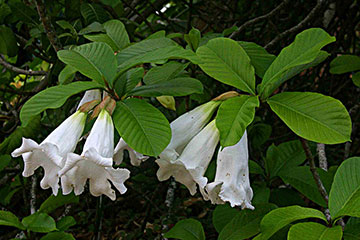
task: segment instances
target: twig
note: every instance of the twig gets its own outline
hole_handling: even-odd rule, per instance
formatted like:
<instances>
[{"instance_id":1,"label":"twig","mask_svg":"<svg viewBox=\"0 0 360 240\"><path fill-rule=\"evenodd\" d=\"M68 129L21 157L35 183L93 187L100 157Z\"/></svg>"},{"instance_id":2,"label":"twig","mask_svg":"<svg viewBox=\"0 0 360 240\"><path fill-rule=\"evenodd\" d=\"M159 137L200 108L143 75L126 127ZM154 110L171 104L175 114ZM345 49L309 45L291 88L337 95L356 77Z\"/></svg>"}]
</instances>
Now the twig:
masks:
<instances>
[{"instance_id":1,"label":"twig","mask_svg":"<svg viewBox=\"0 0 360 240\"><path fill-rule=\"evenodd\" d=\"M290 0L284 0L284 1L271 11L270 12L266 14L250 20L241 25L240 27L229 36L229 38L233 39L239 35L244 29L250 25L254 24L265 19L269 18L273 16L278 12L284 7L286 6L289 1Z\"/></svg>"},{"instance_id":2,"label":"twig","mask_svg":"<svg viewBox=\"0 0 360 240\"><path fill-rule=\"evenodd\" d=\"M36 174L33 174L31 178L31 182L30 199L30 213L33 214L36 212L36 192L37 182L37 178Z\"/></svg>"},{"instance_id":3,"label":"twig","mask_svg":"<svg viewBox=\"0 0 360 240\"><path fill-rule=\"evenodd\" d=\"M50 43L56 52L59 50L60 50L61 47L57 40L56 33L53 26L52 25L48 15L46 15L45 11L45 7L43 1L41 0L35 0L36 4L37 11L43 25L48 38L50 42Z\"/></svg>"},{"instance_id":4,"label":"twig","mask_svg":"<svg viewBox=\"0 0 360 240\"><path fill-rule=\"evenodd\" d=\"M101 195L98 199L97 209L96 214L96 227L95 231L96 235L96 240L101 240L101 236L102 234L101 229L102 231L102 226L103 208L103 196Z\"/></svg>"},{"instance_id":5,"label":"twig","mask_svg":"<svg viewBox=\"0 0 360 240\"><path fill-rule=\"evenodd\" d=\"M285 31L278 35L270 42L265 46L265 49L267 49L271 48L280 40L286 36L290 35L289 34L297 32L306 26L306 24L310 22L317 14L317 12L321 9L325 2L325 0L317 0L317 4L316 5L310 12L300 23L293 27Z\"/></svg>"},{"instance_id":6,"label":"twig","mask_svg":"<svg viewBox=\"0 0 360 240\"><path fill-rule=\"evenodd\" d=\"M162 232L163 232L167 231L169 227L168 226L166 223L166 221L170 218L171 214L172 207L175 195L176 183L175 179L171 178L170 181L169 187L168 188L166 197L165 202L165 204L168 208L168 212L164 219L162 221ZM161 239L166 240L168 239L163 237L163 238Z\"/></svg>"},{"instance_id":7,"label":"twig","mask_svg":"<svg viewBox=\"0 0 360 240\"><path fill-rule=\"evenodd\" d=\"M155 31L153 27L150 22L148 22L146 17L141 14L136 8L137 7L132 7L131 4L127 3L127 1L123 1L124 4L128 7L140 17L151 30L151 32L154 32ZM137 22L135 18L133 21L136 22Z\"/></svg>"},{"instance_id":8,"label":"twig","mask_svg":"<svg viewBox=\"0 0 360 240\"><path fill-rule=\"evenodd\" d=\"M317 143L317 149L319 160L319 167L326 171L328 170L328 166L326 154L325 149L325 144Z\"/></svg>"},{"instance_id":9,"label":"twig","mask_svg":"<svg viewBox=\"0 0 360 240\"><path fill-rule=\"evenodd\" d=\"M39 71L25 70L12 65L9 63L5 61L4 56L0 54L0 64L6 68L10 70L20 74L36 76L39 75L45 75L48 73L45 71Z\"/></svg>"}]
</instances>

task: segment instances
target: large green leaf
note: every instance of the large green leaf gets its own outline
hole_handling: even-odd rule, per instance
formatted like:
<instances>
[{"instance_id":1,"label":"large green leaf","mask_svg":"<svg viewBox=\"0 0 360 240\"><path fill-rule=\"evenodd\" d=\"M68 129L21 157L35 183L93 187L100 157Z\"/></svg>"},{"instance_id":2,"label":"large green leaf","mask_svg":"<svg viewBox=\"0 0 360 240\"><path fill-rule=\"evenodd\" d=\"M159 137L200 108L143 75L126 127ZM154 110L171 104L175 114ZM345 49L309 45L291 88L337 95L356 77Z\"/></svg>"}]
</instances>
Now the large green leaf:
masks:
<instances>
[{"instance_id":1,"label":"large green leaf","mask_svg":"<svg viewBox=\"0 0 360 240\"><path fill-rule=\"evenodd\" d=\"M248 239L253 236L260 232L260 223L263 216L277 207L273 204L262 204L255 206L255 210L251 210L247 209L243 210L236 215L223 229L219 235L218 240L237 240Z\"/></svg>"},{"instance_id":2,"label":"large green leaf","mask_svg":"<svg viewBox=\"0 0 360 240\"><path fill-rule=\"evenodd\" d=\"M193 78L187 77L178 77L180 78L175 78L168 81L149 85L140 86L135 88L127 94L133 96L153 97L162 96L185 96L194 93L202 93L203 89L202 83L198 80Z\"/></svg>"},{"instance_id":3,"label":"large green leaf","mask_svg":"<svg viewBox=\"0 0 360 240\"><path fill-rule=\"evenodd\" d=\"M168 121L162 113L156 108L144 101L136 98L132 98L118 103L113 115L114 125L121 136L131 148L143 154L151 156L157 156L163 151L170 141L171 137L171 130Z\"/></svg>"},{"instance_id":4,"label":"large green leaf","mask_svg":"<svg viewBox=\"0 0 360 240\"><path fill-rule=\"evenodd\" d=\"M121 21L117 20L110 20L103 24L104 29L106 30L106 34L102 34L86 35L84 37L92 41L99 42L103 42L108 44L113 50L114 51L118 51L126 47L130 44L129 38L124 25Z\"/></svg>"},{"instance_id":5,"label":"large green leaf","mask_svg":"<svg viewBox=\"0 0 360 240\"><path fill-rule=\"evenodd\" d=\"M116 92L119 96L120 97L124 96L125 94L129 92L136 87L136 86L141 80L144 74L144 68L140 67L138 67L129 70L122 74L117 80L114 87Z\"/></svg>"},{"instance_id":6,"label":"large green leaf","mask_svg":"<svg viewBox=\"0 0 360 240\"><path fill-rule=\"evenodd\" d=\"M329 201L329 208L332 218L335 219L342 216L347 216L360 217L360 157L354 157L346 160L341 164L337 171L335 175L333 184L330 192Z\"/></svg>"},{"instance_id":7,"label":"large green leaf","mask_svg":"<svg viewBox=\"0 0 360 240\"><path fill-rule=\"evenodd\" d=\"M93 22L97 22L102 23L106 21L110 18L108 14L104 8L97 4L82 3L80 9L81 14L85 20L87 24L89 24Z\"/></svg>"},{"instance_id":8,"label":"large green leaf","mask_svg":"<svg viewBox=\"0 0 360 240\"><path fill-rule=\"evenodd\" d=\"M344 229L344 240L360 240L360 218L351 217L346 223L346 225Z\"/></svg>"},{"instance_id":9,"label":"large green leaf","mask_svg":"<svg viewBox=\"0 0 360 240\"><path fill-rule=\"evenodd\" d=\"M34 232L46 233L49 232L56 230L56 224L54 219L48 215L44 213L36 213L26 217L22 220L22 224L26 227L27 230Z\"/></svg>"},{"instance_id":10,"label":"large green leaf","mask_svg":"<svg viewBox=\"0 0 360 240\"><path fill-rule=\"evenodd\" d=\"M296 167L290 168L285 171L280 172L279 175L284 182L291 185L293 187L312 201L316 203L321 206L326 207L327 205L320 193L317 186L309 167L307 166ZM319 168L317 170L324 185L327 191L329 191L332 181L332 176L331 171L327 172Z\"/></svg>"},{"instance_id":11,"label":"large green leaf","mask_svg":"<svg viewBox=\"0 0 360 240\"><path fill-rule=\"evenodd\" d=\"M14 35L11 29L5 26L0 26L0 53L7 55L10 57L12 57L16 56L18 49L17 43Z\"/></svg>"},{"instance_id":12,"label":"large green leaf","mask_svg":"<svg viewBox=\"0 0 360 240\"><path fill-rule=\"evenodd\" d=\"M257 96L241 95L243 96L234 97L226 100L221 104L216 117L216 125L220 132L220 142L222 147L231 146L237 143L242 137L247 126L253 121L255 113L255 108L259 106L259 101Z\"/></svg>"},{"instance_id":13,"label":"large green leaf","mask_svg":"<svg viewBox=\"0 0 360 240\"><path fill-rule=\"evenodd\" d=\"M59 220L58 220L56 225L58 230L62 231L66 231L67 230L71 227L75 225L76 225L76 219L75 221L74 217L70 216L65 216L63 217Z\"/></svg>"},{"instance_id":14,"label":"large green leaf","mask_svg":"<svg viewBox=\"0 0 360 240\"><path fill-rule=\"evenodd\" d=\"M293 225L290 229L288 233L288 240L341 240L342 238L342 231L341 226L335 226L331 228L329 228L321 224L312 222L307 222L305 223L300 223Z\"/></svg>"},{"instance_id":15,"label":"large green leaf","mask_svg":"<svg viewBox=\"0 0 360 240\"><path fill-rule=\"evenodd\" d=\"M200 222L194 219L186 219L178 222L176 224L171 230L164 234L165 239L166 238L174 238L182 240L205 240L205 234L202 226Z\"/></svg>"},{"instance_id":16,"label":"large green leaf","mask_svg":"<svg viewBox=\"0 0 360 240\"><path fill-rule=\"evenodd\" d=\"M263 99L267 98L275 89L289 78L282 78L282 76L295 67L313 62L319 55L320 50L326 45L330 43L335 41L335 37L332 37L327 33L323 30L319 28L311 28L313 29L308 29L300 33L296 36L295 41L281 51L280 53L267 70L263 78L263 80L260 86L260 93Z\"/></svg>"},{"instance_id":17,"label":"large green leaf","mask_svg":"<svg viewBox=\"0 0 360 240\"><path fill-rule=\"evenodd\" d=\"M254 238L254 240L266 240L270 238L274 234L282 228L291 223L298 220L309 218L317 218L326 221L324 214L318 210L310 208L306 208L298 206L290 206L288 207L280 208L273 210L263 217L261 221L260 226L261 234Z\"/></svg>"},{"instance_id":18,"label":"large green leaf","mask_svg":"<svg viewBox=\"0 0 360 240\"><path fill-rule=\"evenodd\" d=\"M92 43L84 44L76 47L70 50L61 50L57 52L57 54L60 60L74 68L84 75L90 78L103 85L104 85L104 80L108 82L111 86L116 74L116 58L110 46L104 43L100 42L94 42Z\"/></svg>"},{"instance_id":19,"label":"large green leaf","mask_svg":"<svg viewBox=\"0 0 360 240\"><path fill-rule=\"evenodd\" d=\"M12 213L8 211L0 211L0 225L5 226L10 226L15 227L22 230L25 230L25 227L23 225L16 216Z\"/></svg>"},{"instance_id":20,"label":"large green leaf","mask_svg":"<svg viewBox=\"0 0 360 240\"><path fill-rule=\"evenodd\" d=\"M360 58L359 56L349 55L343 55L336 57L330 64L330 73L335 74L341 74L354 71L360 70Z\"/></svg>"},{"instance_id":21,"label":"large green leaf","mask_svg":"<svg viewBox=\"0 0 360 240\"><path fill-rule=\"evenodd\" d=\"M249 57L251 61L251 63L254 67L255 68L255 72L258 76L262 78L269 67L276 57L275 55L271 54L270 54L262 47L252 42L239 41L240 46L243 48Z\"/></svg>"},{"instance_id":22,"label":"large green leaf","mask_svg":"<svg viewBox=\"0 0 360 240\"><path fill-rule=\"evenodd\" d=\"M237 209L233 208L228 204L223 204L225 205L217 205L215 209L212 214L212 222L217 232L220 233L225 226L237 215L239 211Z\"/></svg>"},{"instance_id":23,"label":"large green leaf","mask_svg":"<svg viewBox=\"0 0 360 240\"><path fill-rule=\"evenodd\" d=\"M77 71L77 70L69 65L66 65L61 71L58 77L59 84L67 84L73 80Z\"/></svg>"},{"instance_id":24,"label":"large green leaf","mask_svg":"<svg viewBox=\"0 0 360 240\"><path fill-rule=\"evenodd\" d=\"M250 63L250 59L242 47L235 41L225 38L217 38L211 40L205 45L198 48L196 54L201 57L203 63L199 64L202 70L210 76L221 82L235 87L243 91L253 94L255 94L255 72L254 68Z\"/></svg>"},{"instance_id":25,"label":"large green leaf","mask_svg":"<svg viewBox=\"0 0 360 240\"><path fill-rule=\"evenodd\" d=\"M163 65L151 68L145 75L143 80L145 84L153 84L170 80L176 77L184 71L184 69L189 65L187 64L183 64L178 62L172 61L171 61Z\"/></svg>"},{"instance_id":26,"label":"large green leaf","mask_svg":"<svg viewBox=\"0 0 360 240\"><path fill-rule=\"evenodd\" d=\"M81 82L77 82L71 83L67 85L63 85L51 87L40 92L28 100L24 105L21 110L20 114L20 118L23 126L27 125L31 117L39 114L43 111L47 109L53 109L58 108L64 104L67 99L71 96L86 90L97 88L101 88L101 86L94 82L87 82L83 81Z\"/></svg>"},{"instance_id":27,"label":"large green leaf","mask_svg":"<svg viewBox=\"0 0 360 240\"><path fill-rule=\"evenodd\" d=\"M296 141L291 141L283 143L277 146L273 145L268 148L266 158L266 168L268 175L272 178L278 176L282 171L286 171L295 167L301 164L306 160L306 156L301 144L299 140L294 140Z\"/></svg>"},{"instance_id":28,"label":"large green leaf","mask_svg":"<svg viewBox=\"0 0 360 240\"><path fill-rule=\"evenodd\" d=\"M78 203L79 201L79 197L72 193L68 195L63 195L60 193L56 196L52 195L44 201L41 205L39 209L40 212L49 213L50 213L56 209L57 208L62 206L66 204L74 203Z\"/></svg>"},{"instance_id":29,"label":"large green leaf","mask_svg":"<svg viewBox=\"0 0 360 240\"><path fill-rule=\"evenodd\" d=\"M346 109L340 101L331 97L317 93L305 92L285 92L275 95L267 100L272 110L285 122L288 127L298 135L306 139L317 142L328 144L333 144L342 143L350 140L351 130L351 119Z\"/></svg>"}]
</instances>

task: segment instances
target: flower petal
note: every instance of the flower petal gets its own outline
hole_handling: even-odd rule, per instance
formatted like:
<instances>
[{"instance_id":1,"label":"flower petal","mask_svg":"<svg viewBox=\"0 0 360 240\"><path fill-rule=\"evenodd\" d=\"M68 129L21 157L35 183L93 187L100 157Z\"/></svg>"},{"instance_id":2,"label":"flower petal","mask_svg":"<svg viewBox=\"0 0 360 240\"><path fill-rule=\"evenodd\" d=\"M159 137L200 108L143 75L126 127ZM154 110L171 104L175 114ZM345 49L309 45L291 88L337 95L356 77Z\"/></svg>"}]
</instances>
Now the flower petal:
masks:
<instances>
[{"instance_id":1,"label":"flower petal","mask_svg":"<svg viewBox=\"0 0 360 240\"><path fill-rule=\"evenodd\" d=\"M144 161L146 161L149 157L137 152L134 150L121 138L115 148L114 153L114 160L116 164L121 164L123 160L123 154L124 150L127 150L129 153L130 161L133 166L138 166Z\"/></svg>"},{"instance_id":2,"label":"flower petal","mask_svg":"<svg viewBox=\"0 0 360 240\"><path fill-rule=\"evenodd\" d=\"M86 91L84 95L80 101L76 110L80 110L78 109L84 104L91 101L96 100L101 100L101 91L98 89L93 89L95 90L90 90Z\"/></svg>"}]
</instances>

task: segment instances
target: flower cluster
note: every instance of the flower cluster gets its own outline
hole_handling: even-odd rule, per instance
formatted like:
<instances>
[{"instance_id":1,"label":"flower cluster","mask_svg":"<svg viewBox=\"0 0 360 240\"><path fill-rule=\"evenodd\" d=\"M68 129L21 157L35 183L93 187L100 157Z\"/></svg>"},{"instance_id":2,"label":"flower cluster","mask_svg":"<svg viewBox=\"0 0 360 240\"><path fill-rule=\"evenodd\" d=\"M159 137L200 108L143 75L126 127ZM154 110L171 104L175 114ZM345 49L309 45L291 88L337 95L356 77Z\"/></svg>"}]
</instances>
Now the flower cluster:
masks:
<instances>
[{"instance_id":1,"label":"flower cluster","mask_svg":"<svg viewBox=\"0 0 360 240\"><path fill-rule=\"evenodd\" d=\"M107 97L95 108L93 115L98 114L97 118L86 140L81 154L73 153L83 133L87 117L89 110L100 102L101 94L99 90L91 90L86 92L79 104L77 111L69 117L51 133L44 141L39 144L32 140L24 138L21 147L12 152L13 157L23 156L24 166L23 177L30 177L38 167L44 168L44 176L40 184L43 189L52 188L53 195L57 195L59 188L59 179L61 179L61 186L63 194L68 194L74 190L75 194L78 195L82 193L87 180L89 180L90 193L95 196L103 194L107 195L110 199L115 200L116 196L115 192L111 187L110 181L122 195L127 190L124 183L130 176L130 171L126 169L113 167L113 159L118 162L122 162L122 152L126 149L129 151L132 158L132 163L136 165L146 158L132 150L123 140L120 140L118 145L114 151L114 127L110 113L111 114L114 108L114 102Z\"/></svg>"},{"instance_id":2,"label":"flower cluster","mask_svg":"<svg viewBox=\"0 0 360 240\"><path fill-rule=\"evenodd\" d=\"M175 180L185 185L189 190L191 195L196 194L197 184L204 199L209 200L214 204L223 204L228 201L232 207L237 206L244 208L255 209L251 204L253 194L249 181L247 136L246 131L239 142L235 145L221 149L218 153L216 174L214 182L208 184L208 180L204 175L212 159L217 146L219 142L219 133L214 120L209 123L212 115L220 103L219 101L210 101L179 117L170 124L172 131L172 138L170 143L156 161L159 166L157 176L160 181L166 180L173 176Z\"/></svg>"}]
</instances>

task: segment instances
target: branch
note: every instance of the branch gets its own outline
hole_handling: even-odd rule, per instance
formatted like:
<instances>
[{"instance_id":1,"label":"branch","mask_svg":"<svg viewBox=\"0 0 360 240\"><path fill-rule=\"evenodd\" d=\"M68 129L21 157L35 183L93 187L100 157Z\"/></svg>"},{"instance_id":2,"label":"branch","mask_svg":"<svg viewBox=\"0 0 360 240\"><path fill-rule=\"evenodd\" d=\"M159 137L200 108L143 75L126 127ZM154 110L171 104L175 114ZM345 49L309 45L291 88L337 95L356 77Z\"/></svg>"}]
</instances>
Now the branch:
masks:
<instances>
[{"instance_id":1,"label":"branch","mask_svg":"<svg viewBox=\"0 0 360 240\"><path fill-rule=\"evenodd\" d=\"M268 50L268 49L273 47L277 42L289 34L297 32L306 26L306 24L310 22L317 14L317 12L321 9L325 2L325 0L317 0L317 4L316 5L310 12L300 23L293 27L285 31L278 35L269 43L265 46L265 49Z\"/></svg>"},{"instance_id":2,"label":"branch","mask_svg":"<svg viewBox=\"0 0 360 240\"><path fill-rule=\"evenodd\" d=\"M9 63L5 61L4 56L0 54L0 64L6 68L10 70L20 74L36 76L37 75L47 75L47 72L45 71L39 71L25 70L12 65Z\"/></svg>"},{"instance_id":3,"label":"branch","mask_svg":"<svg viewBox=\"0 0 360 240\"><path fill-rule=\"evenodd\" d=\"M319 159L319 167L326 171L328 170L328 166L326 154L325 149L325 144L318 143L317 146L318 155Z\"/></svg>"},{"instance_id":4,"label":"branch","mask_svg":"<svg viewBox=\"0 0 360 240\"><path fill-rule=\"evenodd\" d=\"M37 178L36 174L32 174L34 175L31 178L31 182L30 199L30 213L33 214L36 212L36 190L37 182Z\"/></svg>"},{"instance_id":5,"label":"branch","mask_svg":"<svg viewBox=\"0 0 360 240\"><path fill-rule=\"evenodd\" d=\"M151 32L154 32L154 29L150 22L147 21L147 17L142 15L136 8L137 7L132 7L127 1L123 1L123 3L133 11L139 18L138 18L135 16L136 17L132 20L137 23L138 23L142 22L136 19L142 19L142 21L144 21L146 25L150 28Z\"/></svg>"},{"instance_id":6,"label":"branch","mask_svg":"<svg viewBox=\"0 0 360 240\"><path fill-rule=\"evenodd\" d=\"M250 20L246 22L242 25L235 31L228 37L232 39L233 39L239 35L244 29L250 25L254 24L265 19L269 18L273 16L282 9L282 8L286 6L289 1L290 0L284 0L284 1L271 11L270 12L266 14Z\"/></svg>"},{"instance_id":7,"label":"branch","mask_svg":"<svg viewBox=\"0 0 360 240\"><path fill-rule=\"evenodd\" d=\"M46 15L45 8L44 4L42 0L35 0L37 11L43 25L48 38L50 42L50 43L56 52L59 50L60 50L61 47L57 40L56 33L51 23L50 18Z\"/></svg>"}]
</instances>

